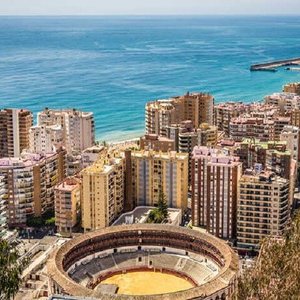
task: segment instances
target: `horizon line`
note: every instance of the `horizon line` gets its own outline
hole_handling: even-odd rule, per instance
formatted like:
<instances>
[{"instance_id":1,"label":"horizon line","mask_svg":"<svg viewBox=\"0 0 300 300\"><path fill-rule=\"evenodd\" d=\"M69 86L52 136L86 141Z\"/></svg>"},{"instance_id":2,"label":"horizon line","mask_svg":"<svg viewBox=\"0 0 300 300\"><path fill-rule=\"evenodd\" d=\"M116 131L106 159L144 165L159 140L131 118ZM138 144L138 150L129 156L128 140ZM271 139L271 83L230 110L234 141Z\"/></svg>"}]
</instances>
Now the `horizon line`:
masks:
<instances>
[{"instance_id":1,"label":"horizon line","mask_svg":"<svg viewBox=\"0 0 300 300\"><path fill-rule=\"evenodd\" d=\"M142 14L139 13L135 14L125 14L121 13L107 14L79 14L81 13L75 14L0 14L1 17L123 17L179 17L203 17L207 16L214 17L212 16L221 17L245 17L249 16L249 17L253 16L253 17L257 16L261 17L284 16L288 17L289 16L293 17L300 16L300 13L288 13L282 14L276 13L272 14L254 13L227 14L197 14L193 13L181 14L174 13L166 14L146 14L148 13Z\"/></svg>"}]
</instances>

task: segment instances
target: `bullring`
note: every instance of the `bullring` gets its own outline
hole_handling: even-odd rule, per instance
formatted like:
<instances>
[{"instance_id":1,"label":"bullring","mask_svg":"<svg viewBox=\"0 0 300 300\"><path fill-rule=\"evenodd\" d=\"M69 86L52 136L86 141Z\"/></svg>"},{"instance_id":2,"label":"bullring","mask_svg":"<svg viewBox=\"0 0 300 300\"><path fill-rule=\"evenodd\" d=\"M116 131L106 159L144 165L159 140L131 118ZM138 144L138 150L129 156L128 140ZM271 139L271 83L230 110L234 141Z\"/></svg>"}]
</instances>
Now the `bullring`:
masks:
<instances>
[{"instance_id":1,"label":"bullring","mask_svg":"<svg viewBox=\"0 0 300 300\"><path fill-rule=\"evenodd\" d=\"M47 266L50 279L51 292L76 296L93 297L97 299L136 300L151 299L206 299L210 300L229 299L232 295L235 288L238 269L238 257L226 243L208 234L180 227L167 225L134 224L128 225L115 226L85 234L69 241L54 253ZM169 293L140 295L124 294L117 293L118 286L104 283L106 279L119 274L126 274L140 271L159 272L165 274L169 274L180 277L190 283L191 287L187 289Z\"/></svg>"}]
</instances>

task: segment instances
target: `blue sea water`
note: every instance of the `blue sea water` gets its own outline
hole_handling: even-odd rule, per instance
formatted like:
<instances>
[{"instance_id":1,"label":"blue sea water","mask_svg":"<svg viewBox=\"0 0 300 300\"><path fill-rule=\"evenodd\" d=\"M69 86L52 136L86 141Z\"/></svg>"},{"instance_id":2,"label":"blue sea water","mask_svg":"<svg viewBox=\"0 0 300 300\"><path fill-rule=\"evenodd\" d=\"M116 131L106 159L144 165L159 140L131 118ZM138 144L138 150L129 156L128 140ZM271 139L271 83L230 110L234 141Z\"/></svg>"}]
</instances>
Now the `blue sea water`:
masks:
<instances>
[{"instance_id":1,"label":"blue sea water","mask_svg":"<svg viewBox=\"0 0 300 300\"><path fill-rule=\"evenodd\" d=\"M276 73L262 72L249 72L250 64L276 59L300 57L300 17L283 16L263 17L218 17L198 16L196 17L0 17L0 107L22 107L30 109L35 113L46 107L59 108L72 107L95 112L97 139L111 141L122 140L139 136L144 130L144 105L148 100L183 94L187 91L204 91L212 93L218 102L230 100L242 101L261 100L264 95L281 90L283 84L300 80L300 72L290 72L283 69Z\"/></svg>"}]
</instances>

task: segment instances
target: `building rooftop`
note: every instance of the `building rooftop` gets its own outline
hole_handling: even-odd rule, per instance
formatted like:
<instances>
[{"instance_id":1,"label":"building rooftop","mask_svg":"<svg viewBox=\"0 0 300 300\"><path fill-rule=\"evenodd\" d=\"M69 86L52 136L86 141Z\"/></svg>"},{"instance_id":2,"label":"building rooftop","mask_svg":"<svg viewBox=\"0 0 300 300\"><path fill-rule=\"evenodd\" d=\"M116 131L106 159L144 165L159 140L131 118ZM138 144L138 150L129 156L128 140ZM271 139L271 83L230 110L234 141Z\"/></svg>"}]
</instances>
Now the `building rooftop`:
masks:
<instances>
[{"instance_id":1,"label":"building rooftop","mask_svg":"<svg viewBox=\"0 0 300 300\"><path fill-rule=\"evenodd\" d=\"M287 149L287 142L285 141L261 141L258 139L249 139L245 138L240 143L241 147L243 145L251 145L254 147L258 147L262 149L267 150L273 151L273 153L283 154L288 155L292 153L288 150Z\"/></svg>"},{"instance_id":2,"label":"building rooftop","mask_svg":"<svg viewBox=\"0 0 300 300\"><path fill-rule=\"evenodd\" d=\"M56 189L62 191L68 191L70 192L77 188L80 182L78 181L80 180L73 177L67 177L63 182L56 186Z\"/></svg>"},{"instance_id":3,"label":"building rooftop","mask_svg":"<svg viewBox=\"0 0 300 300\"><path fill-rule=\"evenodd\" d=\"M62 130L62 126L58 124L53 124L55 125L37 125L31 126L32 131L33 130L35 129L44 128L54 130Z\"/></svg>"},{"instance_id":4,"label":"building rooftop","mask_svg":"<svg viewBox=\"0 0 300 300\"><path fill-rule=\"evenodd\" d=\"M150 157L163 159L167 159L167 160L171 159L184 160L188 159L188 154L186 153L178 153L175 151L163 152L159 152L151 150L143 150L139 151L132 151L132 156L137 157L143 158L144 157Z\"/></svg>"},{"instance_id":5,"label":"building rooftop","mask_svg":"<svg viewBox=\"0 0 300 300\"><path fill-rule=\"evenodd\" d=\"M221 140L217 143L221 146L225 146L232 147L238 144L236 143L238 142L233 141L235 140L227 139L223 139Z\"/></svg>"},{"instance_id":6,"label":"building rooftop","mask_svg":"<svg viewBox=\"0 0 300 300\"><path fill-rule=\"evenodd\" d=\"M93 116L93 112L86 112L78 110L74 108L64 109L53 109L45 108L43 111L38 113L38 115L48 114L48 115L52 114L53 115L58 115L62 113L73 115L75 115L85 117Z\"/></svg>"},{"instance_id":7,"label":"building rooftop","mask_svg":"<svg viewBox=\"0 0 300 300\"><path fill-rule=\"evenodd\" d=\"M127 224L132 224L137 223L141 224L146 222L147 219L149 214L154 208L155 207L150 207L140 206L138 207L137 207L133 210L129 212L122 214L113 224L113 226ZM169 208L168 207L169 219L169 224L174 225L177 221L178 217L182 218L181 217L181 209Z\"/></svg>"},{"instance_id":8,"label":"building rooftop","mask_svg":"<svg viewBox=\"0 0 300 300\"><path fill-rule=\"evenodd\" d=\"M274 182L281 183L285 184L289 182L287 179L281 177L276 175L274 172L265 170L261 171L259 171L252 169L246 169L240 180L240 182L261 182L268 183L270 184Z\"/></svg>"},{"instance_id":9,"label":"building rooftop","mask_svg":"<svg viewBox=\"0 0 300 300\"><path fill-rule=\"evenodd\" d=\"M81 171L84 174L91 174L95 173L104 174L109 173L114 170L114 166L120 164L122 160L122 158L118 157L113 157L109 158L105 157L106 158L101 158L93 164L90 166L89 166Z\"/></svg>"},{"instance_id":10,"label":"building rooftop","mask_svg":"<svg viewBox=\"0 0 300 300\"><path fill-rule=\"evenodd\" d=\"M159 109L160 108L169 110L170 109L174 108L173 104L178 103L180 103L181 100L187 99L191 99L198 100L198 99L211 101L211 100L215 99L210 94L204 93L189 93L189 92L184 95L171 97L168 99L161 99L153 101L148 102L146 103L146 107L150 107L155 109Z\"/></svg>"},{"instance_id":11,"label":"building rooftop","mask_svg":"<svg viewBox=\"0 0 300 300\"><path fill-rule=\"evenodd\" d=\"M5 109L0 109L0 112L11 111L16 111L20 113L24 113L28 114L27 113L31 114L32 112L29 110L25 109L9 108L3 108Z\"/></svg>"},{"instance_id":12,"label":"building rooftop","mask_svg":"<svg viewBox=\"0 0 300 300\"><path fill-rule=\"evenodd\" d=\"M239 165L242 163L239 161L239 157L235 156L227 155L227 153L222 150L207 147L203 146L196 146L193 151L193 159L208 158L210 158L210 164L214 164L231 165Z\"/></svg>"},{"instance_id":13,"label":"building rooftop","mask_svg":"<svg viewBox=\"0 0 300 300\"><path fill-rule=\"evenodd\" d=\"M21 168L33 166L38 164L48 158L55 157L57 153L53 151L53 153L40 154L36 153L28 153L22 154L22 157L13 157L1 158L0 161L0 167L3 168L10 168L12 167L17 168Z\"/></svg>"},{"instance_id":14,"label":"building rooftop","mask_svg":"<svg viewBox=\"0 0 300 300\"><path fill-rule=\"evenodd\" d=\"M274 93L270 95L266 96L266 98L270 98L285 99L300 99L300 96L295 93L283 92L277 92L279 93Z\"/></svg>"},{"instance_id":15,"label":"building rooftop","mask_svg":"<svg viewBox=\"0 0 300 300\"><path fill-rule=\"evenodd\" d=\"M274 120L270 119L268 119L261 117L254 117L242 116L238 116L240 117L233 118L231 119L230 124L247 124L252 125L256 124L261 125L271 125L275 123Z\"/></svg>"},{"instance_id":16,"label":"building rooftop","mask_svg":"<svg viewBox=\"0 0 300 300\"><path fill-rule=\"evenodd\" d=\"M142 135L141 139L149 141L151 140L152 141L170 142L173 142L173 140L163 136L160 136L156 134L147 134L143 136Z\"/></svg>"},{"instance_id":17,"label":"building rooftop","mask_svg":"<svg viewBox=\"0 0 300 300\"><path fill-rule=\"evenodd\" d=\"M198 130L205 131L213 130L217 130L217 127L213 125L211 125L207 123L203 123L199 126Z\"/></svg>"},{"instance_id":18,"label":"building rooftop","mask_svg":"<svg viewBox=\"0 0 300 300\"><path fill-rule=\"evenodd\" d=\"M83 154L92 153L96 154L101 152L103 151L105 147L103 146L95 146L97 145L87 148L82 152Z\"/></svg>"},{"instance_id":19,"label":"building rooftop","mask_svg":"<svg viewBox=\"0 0 300 300\"><path fill-rule=\"evenodd\" d=\"M215 108L219 109L230 110L230 111L237 110L245 110L249 108L249 104L246 104L242 102L238 102L230 101L229 102L221 103L215 105Z\"/></svg>"}]
</instances>

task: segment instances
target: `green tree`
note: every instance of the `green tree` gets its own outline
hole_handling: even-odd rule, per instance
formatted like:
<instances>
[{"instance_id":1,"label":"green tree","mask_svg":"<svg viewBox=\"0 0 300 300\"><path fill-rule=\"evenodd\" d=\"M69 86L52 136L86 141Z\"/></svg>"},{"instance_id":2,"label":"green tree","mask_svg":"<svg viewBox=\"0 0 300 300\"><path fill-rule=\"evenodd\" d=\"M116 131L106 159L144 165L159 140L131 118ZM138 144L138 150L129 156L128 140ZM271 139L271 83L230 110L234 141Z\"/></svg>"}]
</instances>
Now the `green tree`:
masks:
<instances>
[{"instance_id":1,"label":"green tree","mask_svg":"<svg viewBox=\"0 0 300 300\"><path fill-rule=\"evenodd\" d=\"M156 209L155 207L152 211L151 210L148 216L147 223L161 223L168 218L168 208L166 200L166 198L163 192L160 192L158 201L157 205Z\"/></svg>"},{"instance_id":2,"label":"green tree","mask_svg":"<svg viewBox=\"0 0 300 300\"><path fill-rule=\"evenodd\" d=\"M281 238L275 237L269 237L262 242L261 249L258 257L252 268L248 269L239 280L236 299L247 300L278 300L292 300L300 299L300 214L298 213L295 217L291 225L287 230L285 235Z\"/></svg>"},{"instance_id":3,"label":"green tree","mask_svg":"<svg viewBox=\"0 0 300 300\"><path fill-rule=\"evenodd\" d=\"M157 205L158 210L163 218L164 219L166 219L168 216L168 207L165 195L164 194L161 190L159 194L159 199Z\"/></svg>"},{"instance_id":4,"label":"green tree","mask_svg":"<svg viewBox=\"0 0 300 300\"><path fill-rule=\"evenodd\" d=\"M48 226L54 226L55 224L55 217L52 217L50 218L45 221L45 225Z\"/></svg>"},{"instance_id":5,"label":"green tree","mask_svg":"<svg viewBox=\"0 0 300 300\"><path fill-rule=\"evenodd\" d=\"M26 260L20 258L18 251L11 245L7 241L0 239L0 300L9 300L13 298L17 293L19 289L20 285L22 281L21 276L23 271L27 264Z\"/></svg>"},{"instance_id":6,"label":"green tree","mask_svg":"<svg viewBox=\"0 0 300 300\"><path fill-rule=\"evenodd\" d=\"M28 218L26 224L29 227L39 228L43 226L44 226L44 221L42 217L33 217L35 216Z\"/></svg>"}]
</instances>

